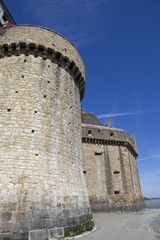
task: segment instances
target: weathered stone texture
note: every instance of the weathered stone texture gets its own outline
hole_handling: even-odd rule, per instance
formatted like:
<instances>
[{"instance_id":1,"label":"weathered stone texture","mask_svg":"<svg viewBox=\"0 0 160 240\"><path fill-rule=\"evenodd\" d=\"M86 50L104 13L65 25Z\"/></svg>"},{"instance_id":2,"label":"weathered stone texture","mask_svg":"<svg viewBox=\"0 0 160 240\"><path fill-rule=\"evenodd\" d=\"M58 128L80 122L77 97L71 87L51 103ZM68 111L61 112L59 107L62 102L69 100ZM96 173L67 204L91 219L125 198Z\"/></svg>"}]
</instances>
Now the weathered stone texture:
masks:
<instances>
[{"instance_id":1,"label":"weathered stone texture","mask_svg":"<svg viewBox=\"0 0 160 240\"><path fill-rule=\"evenodd\" d=\"M62 228L58 232L64 233L65 227L74 226L80 221L82 217L90 214L90 207L84 178L82 169L81 152L81 133L80 100L83 96L84 90L84 67L83 62L77 50L70 42L60 35L44 28L35 26L15 26L7 29L0 39L0 81L1 85L0 92L0 181L0 233L9 233L20 232L24 233L29 232L30 240L50 238L50 231L54 232L55 227Z\"/></svg>"},{"instance_id":2,"label":"weathered stone texture","mask_svg":"<svg viewBox=\"0 0 160 240\"><path fill-rule=\"evenodd\" d=\"M138 156L137 152L137 148L134 136L132 134L131 139L126 132L120 129L113 128L106 126L101 126L97 120L97 126L95 117L93 117L94 121L93 123L87 124L86 119L91 116L87 113L85 114L83 109L84 124L82 120L82 148L83 168L91 206L94 211L106 211L114 209L122 210L132 210L136 211L141 209L145 207L143 198L142 196L140 184L136 158Z\"/></svg>"}]
</instances>

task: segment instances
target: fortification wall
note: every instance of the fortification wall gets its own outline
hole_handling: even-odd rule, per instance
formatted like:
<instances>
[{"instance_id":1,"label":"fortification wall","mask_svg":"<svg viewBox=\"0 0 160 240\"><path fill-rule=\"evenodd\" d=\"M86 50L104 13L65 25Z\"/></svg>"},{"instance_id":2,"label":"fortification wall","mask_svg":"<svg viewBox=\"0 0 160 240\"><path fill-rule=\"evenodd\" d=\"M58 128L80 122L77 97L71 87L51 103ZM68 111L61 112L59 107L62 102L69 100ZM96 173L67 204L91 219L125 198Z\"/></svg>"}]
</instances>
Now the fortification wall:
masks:
<instances>
[{"instance_id":1,"label":"fortification wall","mask_svg":"<svg viewBox=\"0 0 160 240\"><path fill-rule=\"evenodd\" d=\"M107 211L113 209L134 210L139 210L144 207L144 203L141 191L139 178L136 159L137 155L135 142L132 140L131 142L127 133L123 130L86 124L82 124L82 150L83 168L91 206L94 211ZM135 144L131 145L132 142Z\"/></svg>"},{"instance_id":2,"label":"fortification wall","mask_svg":"<svg viewBox=\"0 0 160 240\"><path fill-rule=\"evenodd\" d=\"M76 226L81 226L81 232L94 227L90 216L91 212L84 178L82 170L81 149L81 133L80 100L83 96L84 90L84 67L83 62L77 50L68 40L56 33L41 27L33 26L17 26L1 30L0 45L0 133L0 188L0 238L5 237L18 239L23 238L31 240L45 240L54 237L61 237L79 233Z\"/></svg>"}]
</instances>

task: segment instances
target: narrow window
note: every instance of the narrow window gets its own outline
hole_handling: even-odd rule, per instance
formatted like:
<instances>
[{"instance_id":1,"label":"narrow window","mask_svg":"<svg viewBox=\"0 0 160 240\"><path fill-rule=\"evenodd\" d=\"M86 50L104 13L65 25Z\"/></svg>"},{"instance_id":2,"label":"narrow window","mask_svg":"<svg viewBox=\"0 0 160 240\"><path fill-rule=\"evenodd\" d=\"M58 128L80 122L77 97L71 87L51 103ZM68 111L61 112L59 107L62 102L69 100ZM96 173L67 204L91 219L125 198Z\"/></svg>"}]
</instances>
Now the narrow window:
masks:
<instances>
[{"instance_id":1,"label":"narrow window","mask_svg":"<svg viewBox=\"0 0 160 240\"><path fill-rule=\"evenodd\" d=\"M92 131L90 130L88 130L88 134L91 135L92 133Z\"/></svg>"},{"instance_id":2,"label":"narrow window","mask_svg":"<svg viewBox=\"0 0 160 240\"><path fill-rule=\"evenodd\" d=\"M86 171L83 171L84 174L86 174Z\"/></svg>"},{"instance_id":3,"label":"narrow window","mask_svg":"<svg viewBox=\"0 0 160 240\"><path fill-rule=\"evenodd\" d=\"M113 137L114 135L113 131L112 133L111 131L110 136Z\"/></svg>"},{"instance_id":4,"label":"narrow window","mask_svg":"<svg viewBox=\"0 0 160 240\"><path fill-rule=\"evenodd\" d=\"M112 173L116 174L119 174L121 172L117 170Z\"/></svg>"},{"instance_id":5,"label":"narrow window","mask_svg":"<svg viewBox=\"0 0 160 240\"><path fill-rule=\"evenodd\" d=\"M121 192L119 191L114 191L114 194L119 194Z\"/></svg>"},{"instance_id":6,"label":"narrow window","mask_svg":"<svg viewBox=\"0 0 160 240\"><path fill-rule=\"evenodd\" d=\"M95 152L95 155L102 155L102 152Z\"/></svg>"}]
</instances>

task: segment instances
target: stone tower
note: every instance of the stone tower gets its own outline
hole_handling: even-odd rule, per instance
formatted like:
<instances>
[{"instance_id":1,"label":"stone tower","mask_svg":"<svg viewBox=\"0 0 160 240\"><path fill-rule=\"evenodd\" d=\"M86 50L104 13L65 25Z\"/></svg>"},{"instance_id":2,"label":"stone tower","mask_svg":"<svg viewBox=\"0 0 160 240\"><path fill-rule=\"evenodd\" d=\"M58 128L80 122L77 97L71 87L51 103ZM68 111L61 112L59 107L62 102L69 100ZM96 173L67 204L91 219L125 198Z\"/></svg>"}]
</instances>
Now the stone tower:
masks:
<instances>
[{"instance_id":1,"label":"stone tower","mask_svg":"<svg viewBox=\"0 0 160 240\"><path fill-rule=\"evenodd\" d=\"M77 50L72 43L59 34L46 28L30 25L17 25L0 29L0 136L0 229L0 238L15 239L44 240L56 237L61 237L73 235L92 229L93 225L87 191L82 169L81 152L81 132L80 101L83 97L85 84L85 73L84 64Z\"/></svg>"},{"instance_id":2,"label":"stone tower","mask_svg":"<svg viewBox=\"0 0 160 240\"><path fill-rule=\"evenodd\" d=\"M136 158L138 157L136 142L135 138L133 134L129 136L124 130L111 127L110 119L108 118L107 126L104 126L96 116L92 113L88 113L82 108L82 150L83 168L91 206L94 211L108 211L113 209L117 210L126 211L128 210L137 211L145 207L140 185L139 177Z\"/></svg>"}]
</instances>

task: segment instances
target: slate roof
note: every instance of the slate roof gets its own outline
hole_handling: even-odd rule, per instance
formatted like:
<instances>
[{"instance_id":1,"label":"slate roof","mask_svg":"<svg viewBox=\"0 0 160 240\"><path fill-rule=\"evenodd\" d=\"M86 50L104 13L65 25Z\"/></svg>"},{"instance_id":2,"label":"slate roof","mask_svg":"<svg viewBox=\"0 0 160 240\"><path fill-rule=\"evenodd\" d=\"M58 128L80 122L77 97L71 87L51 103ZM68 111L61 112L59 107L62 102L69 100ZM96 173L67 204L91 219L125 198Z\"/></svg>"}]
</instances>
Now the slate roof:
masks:
<instances>
[{"instance_id":1,"label":"slate roof","mask_svg":"<svg viewBox=\"0 0 160 240\"><path fill-rule=\"evenodd\" d=\"M104 124L92 113L82 111L81 114L81 119L82 123L87 124L95 125L104 126Z\"/></svg>"}]
</instances>

